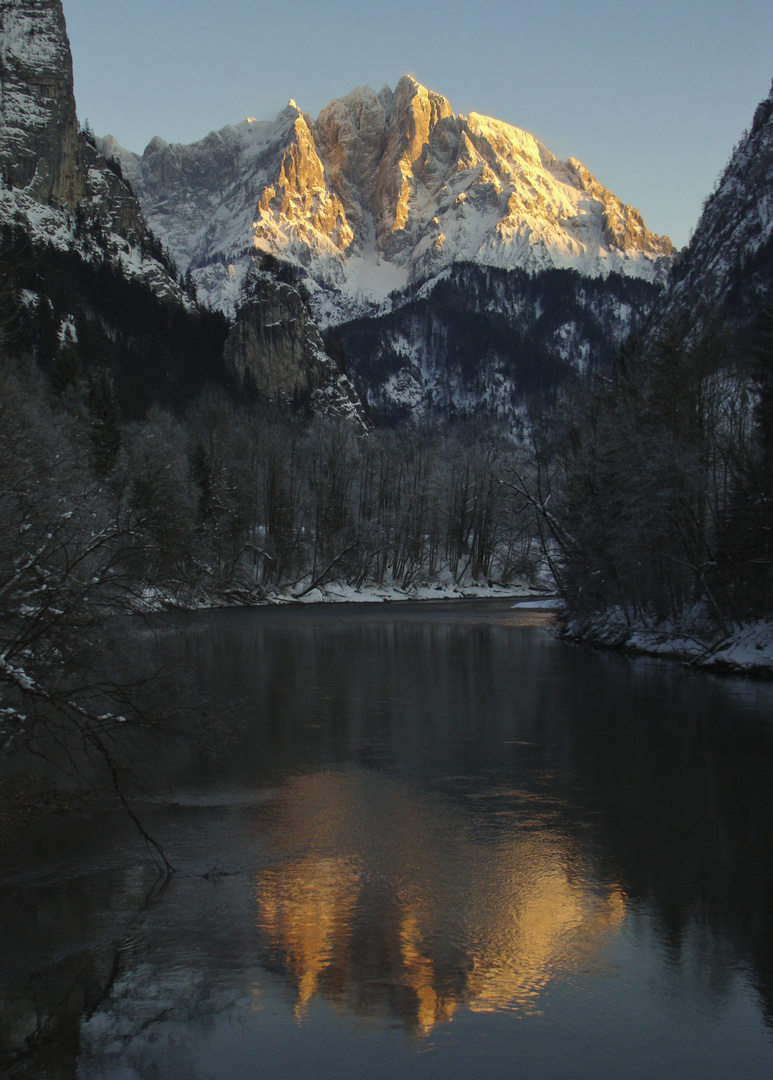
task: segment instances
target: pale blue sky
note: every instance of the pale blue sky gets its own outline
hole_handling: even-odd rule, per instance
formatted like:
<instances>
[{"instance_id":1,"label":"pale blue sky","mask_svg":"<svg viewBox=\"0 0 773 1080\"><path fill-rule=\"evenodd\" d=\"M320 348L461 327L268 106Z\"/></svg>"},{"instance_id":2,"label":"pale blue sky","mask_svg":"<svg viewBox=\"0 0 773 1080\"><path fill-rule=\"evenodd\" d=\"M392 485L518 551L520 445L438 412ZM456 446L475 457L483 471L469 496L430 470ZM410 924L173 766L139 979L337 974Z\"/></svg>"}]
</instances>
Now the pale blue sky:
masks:
<instances>
[{"instance_id":1,"label":"pale blue sky","mask_svg":"<svg viewBox=\"0 0 773 1080\"><path fill-rule=\"evenodd\" d=\"M528 130L560 157L577 156L609 189L641 211L649 228L669 235L679 247L686 242L705 198L773 78L773 2L766 0L556 0L544 3L494 0L431 0L374 5L347 0L275 2L252 0L62 0L73 52L77 109L99 135L111 133L126 147L140 152L155 134L171 142L193 142L213 130L249 116L271 120L290 98L314 117L328 101L360 85L393 86L405 72L448 98L456 113L480 112Z\"/></svg>"}]
</instances>

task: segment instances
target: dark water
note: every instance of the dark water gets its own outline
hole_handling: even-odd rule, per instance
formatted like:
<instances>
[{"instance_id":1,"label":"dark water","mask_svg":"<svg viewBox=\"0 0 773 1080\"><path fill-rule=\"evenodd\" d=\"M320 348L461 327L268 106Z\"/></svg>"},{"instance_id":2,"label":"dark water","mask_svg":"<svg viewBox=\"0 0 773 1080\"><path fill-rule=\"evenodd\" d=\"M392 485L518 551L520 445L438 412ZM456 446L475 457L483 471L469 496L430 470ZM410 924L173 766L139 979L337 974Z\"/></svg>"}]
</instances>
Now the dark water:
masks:
<instances>
[{"instance_id":1,"label":"dark water","mask_svg":"<svg viewBox=\"0 0 773 1080\"><path fill-rule=\"evenodd\" d=\"M694 674L676 665L589 652L563 644L547 632L545 616L511 611L507 603L302 608L225 612L179 620L158 638L176 643L204 689L223 702L238 696L245 725L233 739L226 719L207 760L192 752L143 763L153 782L138 807L180 871L162 890L131 826L117 812L76 815L39 824L0 850L0 1033L9 1076L114 1080L138 1078L540 1078L581 1080L752 1078L773 1076L773 686Z\"/></svg>"}]
</instances>

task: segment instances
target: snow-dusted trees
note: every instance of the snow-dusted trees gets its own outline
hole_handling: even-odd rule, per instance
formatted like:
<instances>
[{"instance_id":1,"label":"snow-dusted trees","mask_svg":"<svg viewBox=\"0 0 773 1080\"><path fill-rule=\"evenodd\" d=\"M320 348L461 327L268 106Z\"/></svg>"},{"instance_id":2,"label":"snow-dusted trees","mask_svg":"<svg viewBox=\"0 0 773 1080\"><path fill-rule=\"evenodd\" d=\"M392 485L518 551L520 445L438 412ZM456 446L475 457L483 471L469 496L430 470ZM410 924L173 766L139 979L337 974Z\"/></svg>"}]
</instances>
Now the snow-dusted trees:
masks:
<instances>
[{"instance_id":1,"label":"snow-dusted trees","mask_svg":"<svg viewBox=\"0 0 773 1080\"><path fill-rule=\"evenodd\" d=\"M450 569L455 579L462 579L469 571L475 579L491 577L496 559L502 557L503 546L510 551L505 563L514 559L512 546L516 536L517 509L513 505L511 492L503 483L505 463L515 450L498 436L474 430L462 433L448 448L448 475L445 487L447 499L445 511L447 520L446 549Z\"/></svg>"},{"instance_id":2,"label":"snow-dusted trees","mask_svg":"<svg viewBox=\"0 0 773 1080\"><path fill-rule=\"evenodd\" d=\"M191 479L197 508L190 525L198 531L191 541L199 567L206 565L216 582L233 580L238 568L249 571L250 580L255 580L256 560L257 495L259 486L259 440L248 415L238 409L220 389L208 388L189 410L186 426Z\"/></svg>"},{"instance_id":3,"label":"snow-dusted trees","mask_svg":"<svg viewBox=\"0 0 773 1080\"><path fill-rule=\"evenodd\" d=\"M514 484L530 502L558 583L575 613L594 613L616 607L628 623L653 622L700 609L726 634L732 622L750 614L749 596L742 600L738 583L749 574L741 543L733 554L728 537L751 537L738 512L748 502L744 487L761 460L759 439L755 433L752 385L741 366L730 362L728 343L716 327L686 334L669 331L646 348L633 341L622 351L610 379L598 378L592 388L575 388L563 402L551 432L537 439L530 469L519 471Z\"/></svg>"},{"instance_id":4,"label":"snow-dusted trees","mask_svg":"<svg viewBox=\"0 0 773 1080\"><path fill-rule=\"evenodd\" d=\"M728 587L735 606L753 615L768 618L773 617L773 300L769 300L761 313L750 348L751 390L736 406L742 420L736 422L737 434L730 444L733 487L720 527L720 567L728 578Z\"/></svg>"},{"instance_id":5,"label":"snow-dusted trees","mask_svg":"<svg viewBox=\"0 0 773 1080\"><path fill-rule=\"evenodd\" d=\"M527 562L518 498L503 482L508 457L517 451L493 432L464 425L441 431L428 425L396 431L379 430L362 439L349 429L333 424L317 424L306 446L312 482L307 497L314 510L315 570L335 558L335 576L355 584L392 582L406 588L423 581L510 580L514 575L534 570Z\"/></svg>"},{"instance_id":6,"label":"snow-dusted trees","mask_svg":"<svg viewBox=\"0 0 773 1080\"><path fill-rule=\"evenodd\" d=\"M135 567L137 578L149 584L163 583L170 580L183 580L191 575L196 521L196 493L190 474L187 433L179 422L166 412L154 407L143 422L128 426L124 436L124 450L112 481L120 487L123 505L124 520L131 526L137 540L141 542L141 556Z\"/></svg>"},{"instance_id":7,"label":"snow-dusted trees","mask_svg":"<svg viewBox=\"0 0 773 1080\"><path fill-rule=\"evenodd\" d=\"M12 374L6 371L0 389L0 671L2 686L1 722L6 740L31 737L38 715L50 712L54 702L70 700L69 677L90 650L91 632L104 614L105 585L115 570L115 528L61 421L48 412L41 398L34 395ZM88 708L81 698L72 709Z\"/></svg>"},{"instance_id":8,"label":"snow-dusted trees","mask_svg":"<svg viewBox=\"0 0 773 1080\"><path fill-rule=\"evenodd\" d=\"M312 520L314 541L313 572L322 564L328 564L332 558L337 558L357 540L354 510L354 493L359 463L356 433L346 421L327 421L317 420L307 434L307 454L309 491L314 511Z\"/></svg>"},{"instance_id":9,"label":"snow-dusted trees","mask_svg":"<svg viewBox=\"0 0 773 1080\"><path fill-rule=\"evenodd\" d=\"M306 425L273 412L262 414L237 408L223 399L213 414L211 399L190 412L188 428L192 478L198 491L198 523L194 546L199 568L210 567L209 583L223 588L259 591L279 587L299 594L333 579L354 585L393 582L403 587L442 577L446 580L508 579L530 570L528 544L513 491L501 482L513 447L485 431L479 432L463 427L441 432L428 427L395 431L382 428L364 437L344 421L318 419ZM230 558L215 557L225 542Z\"/></svg>"},{"instance_id":10,"label":"snow-dusted trees","mask_svg":"<svg viewBox=\"0 0 773 1080\"><path fill-rule=\"evenodd\" d=\"M306 539L308 531L308 509L304 497L304 457L301 431L297 425L272 421L261 426L259 436L257 485L255 493L253 539L255 545L254 560L262 564L261 584L286 582L302 575L306 559Z\"/></svg>"},{"instance_id":11,"label":"snow-dusted trees","mask_svg":"<svg viewBox=\"0 0 773 1080\"><path fill-rule=\"evenodd\" d=\"M88 443L66 415L53 413L36 382L18 376L5 365L0 383L0 741L5 757L16 751L40 757L71 774L88 774L93 766L109 773L121 798L119 763L126 744L124 737L132 728L145 727L159 701L132 662L132 638L117 618L128 610L140 584L135 572L142 546L115 493L107 493L89 469Z\"/></svg>"}]
</instances>

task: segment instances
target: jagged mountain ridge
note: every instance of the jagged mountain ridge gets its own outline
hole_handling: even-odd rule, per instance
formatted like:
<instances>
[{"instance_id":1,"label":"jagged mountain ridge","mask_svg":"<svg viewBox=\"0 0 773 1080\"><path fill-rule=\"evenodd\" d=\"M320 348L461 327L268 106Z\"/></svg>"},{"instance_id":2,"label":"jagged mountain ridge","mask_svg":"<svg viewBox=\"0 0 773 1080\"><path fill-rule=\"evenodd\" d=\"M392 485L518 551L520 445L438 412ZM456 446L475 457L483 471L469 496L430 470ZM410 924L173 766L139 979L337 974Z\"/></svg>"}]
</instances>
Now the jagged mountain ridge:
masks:
<instances>
[{"instance_id":1,"label":"jagged mountain ridge","mask_svg":"<svg viewBox=\"0 0 773 1080\"><path fill-rule=\"evenodd\" d=\"M684 322L693 325L698 317L719 320L741 334L753 323L773 284L773 84L769 94L757 107L750 129L743 134L713 190L706 199L688 248L674 265L669 286L653 309L651 320L653 332L668 322Z\"/></svg>"},{"instance_id":2,"label":"jagged mountain ridge","mask_svg":"<svg viewBox=\"0 0 773 1080\"><path fill-rule=\"evenodd\" d=\"M605 276L611 272L662 281L675 251L668 239L648 232L639 213L608 191L576 159L561 162L527 132L478 114L456 115L447 100L405 75L394 90L359 88L325 106L315 122L292 102L273 122L248 120L185 147L154 138L141 156L127 152L110 135L99 143L103 152L119 158L152 227L163 239L182 268L191 268L201 296L232 313L239 285L256 253L269 252L303 268L319 315L335 323L383 301L390 292L431 277L457 261L537 272L553 268L575 269L588 276Z\"/></svg>"}]
</instances>

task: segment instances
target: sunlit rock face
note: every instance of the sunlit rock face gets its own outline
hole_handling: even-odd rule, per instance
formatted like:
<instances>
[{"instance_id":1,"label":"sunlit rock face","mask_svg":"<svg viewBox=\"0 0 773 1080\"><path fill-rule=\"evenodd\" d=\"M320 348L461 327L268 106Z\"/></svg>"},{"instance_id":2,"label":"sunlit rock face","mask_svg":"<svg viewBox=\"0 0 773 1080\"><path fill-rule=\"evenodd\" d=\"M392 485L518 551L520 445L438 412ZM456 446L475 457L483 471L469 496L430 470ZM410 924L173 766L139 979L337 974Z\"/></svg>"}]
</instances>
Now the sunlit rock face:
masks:
<instances>
[{"instance_id":1,"label":"sunlit rock face","mask_svg":"<svg viewBox=\"0 0 773 1080\"><path fill-rule=\"evenodd\" d=\"M556 267L576 269L589 276L604 276L613 271L650 280L663 278L674 252L669 239L649 233L639 213L608 192L578 161L561 162L527 132L478 114L456 115L448 101L406 75L394 89L359 88L325 106L315 123L292 102L273 122L244 121L185 148L154 139L141 157L123 150L110 136L99 145L120 157L152 225L183 268L191 266L201 294L230 312L252 253L265 250L304 268L319 310L337 322L382 300L394 289L431 276L460 261L535 272Z\"/></svg>"},{"instance_id":2,"label":"sunlit rock face","mask_svg":"<svg viewBox=\"0 0 773 1080\"><path fill-rule=\"evenodd\" d=\"M315 140L324 150L329 185L342 201L349 223L360 247L370 241L372 228L367 208L375 204L380 165L386 149L388 125L392 107L393 93L386 87L379 95L368 87L358 89L343 97L332 101L321 111L314 127Z\"/></svg>"},{"instance_id":3,"label":"sunlit rock face","mask_svg":"<svg viewBox=\"0 0 773 1080\"><path fill-rule=\"evenodd\" d=\"M447 151L454 149L456 122L447 99L426 90L409 78L402 78L398 84L393 99L385 151L379 166L373 209L379 247L388 258L407 251L415 237L417 220L416 204L418 193L442 182L453 158ZM443 120L451 120L450 130L441 130L439 126Z\"/></svg>"},{"instance_id":4,"label":"sunlit rock face","mask_svg":"<svg viewBox=\"0 0 773 1080\"><path fill-rule=\"evenodd\" d=\"M169 249L181 269L192 267L202 297L233 316L241 298L241 289L254 255L269 251L298 266L314 264L328 269L326 280L334 285L340 276L339 260L354 238L339 197L325 185L324 170L306 119L292 102L272 123L250 119L212 134L188 147L154 138L141 157L126 153L111 136L99 141L101 151L120 160L127 178L140 198L149 225Z\"/></svg>"},{"instance_id":5,"label":"sunlit rock face","mask_svg":"<svg viewBox=\"0 0 773 1080\"><path fill-rule=\"evenodd\" d=\"M257 918L273 966L283 971L296 989L295 1015L301 1020L317 993L357 1014L393 1015L418 1034L426 1034L464 1007L477 1011L537 1009L539 994L551 981L598 962L600 952L624 919L624 897L615 886L592 885L593 875L572 839L546 821L496 836L482 836L444 800L421 799L398 781L367 774L333 772L299 780L285 791L277 822L283 856L276 868L264 870L254 884Z\"/></svg>"},{"instance_id":6,"label":"sunlit rock face","mask_svg":"<svg viewBox=\"0 0 773 1080\"><path fill-rule=\"evenodd\" d=\"M338 251L345 251L353 238L342 204L336 195L329 192L325 185L323 166L317 154L313 139L306 120L292 104L287 108L290 115L297 114L291 128L289 144L282 155L276 180L264 188L258 206L258 214L253 226L255 247L271 250L273 240L280 244L283 227L292 239L313 247L318 237L323 237Z\"/></svg>"}]
</instances>

